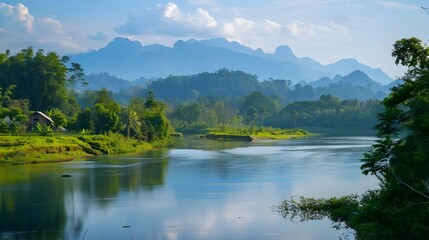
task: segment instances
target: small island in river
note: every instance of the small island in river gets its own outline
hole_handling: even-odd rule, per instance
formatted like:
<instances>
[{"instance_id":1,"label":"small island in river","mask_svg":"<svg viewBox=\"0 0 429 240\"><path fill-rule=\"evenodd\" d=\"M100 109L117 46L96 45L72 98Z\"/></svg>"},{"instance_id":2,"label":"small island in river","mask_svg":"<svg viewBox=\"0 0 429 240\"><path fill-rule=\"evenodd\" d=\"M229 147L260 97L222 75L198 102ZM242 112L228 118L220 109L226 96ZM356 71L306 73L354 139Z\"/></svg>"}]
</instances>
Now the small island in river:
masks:
<instances>
[{"instance_id":1,"label":"small island in river","mask_svg":"<svg viewBox=\"0 0 429 240\"><path fill-rule=\"evenodd\" d=\"M267 128L261 128L257 130L245 133L236 132L232 131L212 131L202 137L209 139L215 140L238 141L245 141L250 142L256 140L280 140L296 138L305 137L313 135L305 130L301 129L289 129Z\"/></svg>"}]
</instances>

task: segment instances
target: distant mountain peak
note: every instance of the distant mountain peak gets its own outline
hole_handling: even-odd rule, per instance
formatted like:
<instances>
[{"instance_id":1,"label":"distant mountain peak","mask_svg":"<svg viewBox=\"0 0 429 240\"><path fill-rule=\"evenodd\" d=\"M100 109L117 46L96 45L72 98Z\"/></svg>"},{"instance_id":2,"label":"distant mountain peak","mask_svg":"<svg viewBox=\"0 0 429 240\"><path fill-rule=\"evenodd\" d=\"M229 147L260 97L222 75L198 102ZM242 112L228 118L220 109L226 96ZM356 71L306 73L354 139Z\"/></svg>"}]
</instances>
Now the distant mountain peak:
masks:
<instances>
[{"instance_id":1,"label":"distant mountain peak","mask_svg":"<svg viewBox=\"0 0 429 240\"><path fill-rule=\"evenodd\" d=\"M387 84L391 82L392 80L389 76L380 69L378 67L377 69L361 63L356 59L352 58L346 58L348 59L343 59L334 63L330 64L326 66L328 70L332 73L338 73L344 75L345 75L354 71L358 70L364 73L372 79L380 83Z\"/></svg>"},{"instance_id":2,"label":"distant mountain peak","mask_svg":"<svg viewBox=\"0 0 429 240\"><path fill-rule=\"evenodd\" d=\"M291 48L287 45L281 45L276 48L275 53L277 55L293 55L295 56Z\"/></svg>"},{"instance_id":3,"label":"distant mountain peak","mask_svg":"<svg viewBox=\"0 0 429 240\"><path fill-rule=\"evenodd\" d=\"M135 47L139 48L143 47L141 43L138 41L133 41L127 38L119 37L115 37L114 40L109 43L106 47Z\"/></svg>"},{"instance_id":4,"label":"distant mountain peak","mask_svg":"<svg viewBox=\"0 0 429 240\"><path fill-rule=\"evenodd\" d=\"M345 58L347 59L342 59L336 62L336 64L360 64L360 63L357 59L353 58Z\"/></svg>"},{"instance_id":5,"label":"distant mountain peak","mask_svg":"<svg viewBox=\"0 0 429 240\"><path fill-rule=\"evenodd\" d=\"M255 54L260 55L264 54L265 52L262 50L264 49L258 48L255 50Z\"/></svg>"},{"instance_id":6,"label":"distant mountain peak","mask_svg":"<svg viewBox=\"0 0 429 240\"><path fill-rule=\"evenodd\" d=\"M355 70L349 74L343 77L342 77L341 81L346 82L352 82L356 84L356 83L365 84L374 82L375 83L367 74L359 70Z\"/></svg>"},{"instance_id":7,"label":"distant mountain peak","mask_svg":"<svg viewBox=\"0 0 429 240\"><path fill-rule=\"evenodd\" d=\"M243 53L250 55L254 55L254 50L251 48L240 44L239 42L235 41L228 41L227 39L223 38L216 38L212 39L208 39L202 40L190 39L184 42L186 43L199 44L200 44L207 47L212 47L228 49L228 50L236 52Z\"/></svg>"},{"instance_id":8,"label":"distant mountain peak","mask_svg":"<svg viewBox=\"0 0 429 240\"><path fill-rule=\"evenodd\" d=\"M299 58L295 55L290 47L286 45L281 45L277 47L273 55L278 59L280 60L284 60L292 62L296 62L299 61Z\"/></svg>"},{"instance_id":9,"label":"distant mountain peak","mask_svg":"<svg viewBox=\"0 0 429 240\"><path fill-rule=\"evenodd\" d=\"M179 48L187 45L188 44L196 44L197 42L198 41L192 42L194 41L188 42L186 42L182 40L179 40L175 42L173 46L173 48Z\"/></svg>"},{"instance_id":10,"label":"distant mountain peak","mask_svg":"<svg viewBox=\"0 0 429 240\"><path fill-rule=\"evenodd\" d=\"M355 59L349 58L327 65L323 65L310 58L298 58L290 47L286 45L278 46L274 53L266 53L261 49L253 49L238 42L220 38L201 40L196 39L182 40L177 41L173 47L158 45L151 45L143 46L140 42L121 37L117 37L103 48L93 51L73 56L74 61L80 62L87 72L108 72L124 79L135 79L142 76L149 77L164 77L170 75L196 74L202 72L213 71L224 67L230 69L243 71L258 76L260 80L271 78L286 79L298 82L303 80L310 81L326 76L331 78L337 74L346 75L356 70L366 73L373 80L383 83L388 83L392 81L382 70L372 68L359 62Z\"/></svg>"},{"instance_id":11,"label":"distant mountain peak","mask_svg":"<svg viewBox=\"0 0 429 240\"><path fill-rule=\"evenodd\" d=\"M369 76L367 74L360 70L356 70L352 72L348 75L355 76L368 77L369 79Z\"/></svg>"}]
</instances>

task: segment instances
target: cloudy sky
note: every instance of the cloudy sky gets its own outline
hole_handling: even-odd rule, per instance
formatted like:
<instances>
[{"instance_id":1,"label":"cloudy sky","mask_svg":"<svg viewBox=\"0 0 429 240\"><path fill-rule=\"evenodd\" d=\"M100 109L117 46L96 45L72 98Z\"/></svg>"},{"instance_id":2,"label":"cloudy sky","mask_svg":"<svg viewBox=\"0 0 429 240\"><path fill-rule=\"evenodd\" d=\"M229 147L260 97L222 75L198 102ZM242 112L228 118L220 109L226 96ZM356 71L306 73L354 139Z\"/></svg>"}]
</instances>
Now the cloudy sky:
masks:
<instances>
[{"instance_id":1,"label":"cloudy sky","mask_svg":"<svg viewBox=\"0 0 429 240\"><path fill-rule=\"evenodd\" d=\"M404 70L394 65L391 55L392 43L401 38L415 36L429 43L429 15L420 6L429 6L429 0L381 0L377 1L361 0L220 0L176 0L164 1L142 0L28 0L16 1L0 0L0 51L11 50L15 52L28 46L32 46L37 49L42 48L46 51L55 51L61 54L77 53L101 48L114 38L119 36L141 41L144 45L157 43L171 46L177 40L216 38L220 37L239 42L255 49L260 47L266 52L273 52L278 45L289 45L298 57L311 57L324 64L332 63L343 58L355 58L359 61L374 67L381 68L392 77L400 76Z\"/></svg>"}]
</instances>

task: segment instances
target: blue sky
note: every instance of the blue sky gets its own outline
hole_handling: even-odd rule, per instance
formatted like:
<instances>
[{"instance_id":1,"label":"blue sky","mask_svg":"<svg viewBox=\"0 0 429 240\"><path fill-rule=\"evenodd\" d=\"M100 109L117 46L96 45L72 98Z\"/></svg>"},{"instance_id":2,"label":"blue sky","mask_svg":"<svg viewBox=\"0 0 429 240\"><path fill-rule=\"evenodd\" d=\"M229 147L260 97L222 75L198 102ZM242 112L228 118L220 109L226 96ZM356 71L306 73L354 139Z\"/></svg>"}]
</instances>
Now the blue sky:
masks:
<instances>
[{"instance_id":1,"label":"blue sky","mask_svg":"<svg viewBox=\"0 0 429 240\"><path fill-rule=\"evenodd\" d=\"M354 58L363 63L382 69L392 77L401 76L404 69L394 65L391 55L392 44L398 39L406 37L417 37L427 43L429 38L429 16L420 6L429 6L429 0L392 1L384 0L371 1L367 0L270 0L260 1L252 0L189 0L163 1L141 0L75 0L71 1L61 0L30 0L14 1L0 0L0 51L7 49L14 51L30 46L64 54L83 52L102 47L114 38L119 36L141 41L144 45L157 43L171 46L177 40L190 38L203 39L221 37L239 42L254 49L261 48L266 52L273 52L278 45L289 45L298 57L311 57L325 65L346 58Z\"/></svg>"}]
</instances>

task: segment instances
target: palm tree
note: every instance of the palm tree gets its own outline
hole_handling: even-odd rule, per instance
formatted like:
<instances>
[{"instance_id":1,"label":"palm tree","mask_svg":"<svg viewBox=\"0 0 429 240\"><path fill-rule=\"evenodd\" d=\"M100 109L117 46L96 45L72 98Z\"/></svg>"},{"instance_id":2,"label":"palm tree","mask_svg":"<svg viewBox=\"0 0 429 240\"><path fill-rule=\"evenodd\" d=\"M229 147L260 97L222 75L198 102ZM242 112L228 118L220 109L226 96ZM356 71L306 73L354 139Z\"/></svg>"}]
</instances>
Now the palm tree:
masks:
<instances>
[{"instance_id":1,"label":"palm tree","mask_svg":"<svg viewBox=\"0 0 429 240\"><path fill-rule=\"evenodd\" d=\"M130 133L131 127L135 132L139 133L140 131L141 123L139 122L139 118L137 113L134 111L130 109L128 112L127 117L126 123L127 133L127 138L130 138Z\"/></svg>"}]
</instances>

